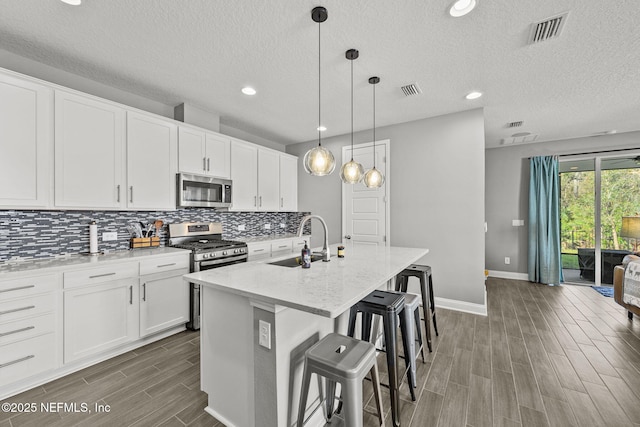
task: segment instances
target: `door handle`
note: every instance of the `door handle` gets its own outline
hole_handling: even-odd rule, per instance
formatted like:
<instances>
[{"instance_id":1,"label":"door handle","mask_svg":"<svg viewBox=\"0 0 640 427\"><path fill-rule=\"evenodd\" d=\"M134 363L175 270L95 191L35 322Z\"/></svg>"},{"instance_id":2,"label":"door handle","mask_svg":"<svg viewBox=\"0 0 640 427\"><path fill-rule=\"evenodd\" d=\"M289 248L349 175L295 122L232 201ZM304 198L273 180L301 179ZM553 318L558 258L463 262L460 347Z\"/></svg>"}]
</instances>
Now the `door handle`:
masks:
<instances>
[{"instance_id":1,"label":"door handle","mask_svg":"<svg viewBox=\"0 0 640 427\"><path fill-rule=\"evenodd\" d=\"M210 158L207 158L207 171L210 171Z\"/></svg>"},{"instance_id":2,"label":"door handle","mask_svg":"<svg viewBox=\"0 0 640 427\"><path fill-rule=\"evenodd\" d=\"M262 207L262 196L260 196L259 199L259 206Z\"/></svg>"},{"instance_id":3,"label":"door handle","mask_svg":"<svg viewBox=\"0 0 640 427\"><path fill-rule=\"evenodd\" d=\"M344 237L345 239L349 239L350 240L351 239L351 235L345 235Z\"/></svg>"},{"instance_id":4,"label":"door handle","mask_svg":"<svg viewBox=\"0 0 640 427\"><path fill-rule=\"evenodd\" d=\"M130 202L133 203L133 186L130 186Z\"/></svg>"},{"instance_id":5,"label":"door handle","mask_svg":"<svg viewBox=\"0 0 640 427\"><path fill-rule=\"evenodd\" d=\"M203 171L206 171L206 157L203 157Z\"/></svg>"},{"instance_id":6,"label":"door handle","mask_svg":"<svg viewBox=\"0 0 640 427\"><path fill-rule=\"evenodd\" d=\"M283 197L281 197L281 205L280 203L281 207L280 205L281 209L283 206Z\"/></svg>"},{"instance_id":7,"label":"door handle","mask_svg":"<svg viewBox=\"0 0 640 427\"><path fill-rule=\"evenodd\" d=\"M257 196L254 196L254 206L257 207Z\"/></svg>"},{"instance_id":8,"label":"door handle","mask_svg":"<svg viewBox=\"0 0 640 427\"><path fill-rule=\"evenodd\" d=\"M146 283L143 283L143 296L142 300L145 301L146 301Z\"/></svg>"},{"instance_id":9,"label":"door handle","mask_svg":"<svg viewBox=\"0 0 640 427\"><path fill-rule=\"evenodd\" d=\"M120 185L117 185L117 202L120 203Z\"/></svg>"},{"instance_id":10,"label":"door handle","mask_svg":"<svg viewBox=\"0 0 640 427\"><path fill-rule=\"evenodd\" d=\"M133 286L128 287L130 288L130 305L134 304L133 303Z\"/></svg>"}]
</instances>

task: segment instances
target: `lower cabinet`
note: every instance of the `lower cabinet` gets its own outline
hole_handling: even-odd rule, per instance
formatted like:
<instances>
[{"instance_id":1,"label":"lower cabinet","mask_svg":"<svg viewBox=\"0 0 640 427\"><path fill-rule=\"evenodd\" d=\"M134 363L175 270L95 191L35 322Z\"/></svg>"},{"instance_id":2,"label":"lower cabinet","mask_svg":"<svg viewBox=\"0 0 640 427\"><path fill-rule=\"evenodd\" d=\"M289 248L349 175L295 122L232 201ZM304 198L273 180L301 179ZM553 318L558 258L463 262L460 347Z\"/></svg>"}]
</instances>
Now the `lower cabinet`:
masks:
<instances>
[{"instance_id":1,"label":"lower cabinet","mask_svg":"<svg viewBox=\"0 0 640 427\"><path fill-rule=\"evenodd\" d=\"M160 273L147 275L140 278L140 315L139 336L143 337L171 327L188 322L189 318L189 283L182 280L182 275L189 273L189 269L185 268L167 273Z\"/></svg>"},{"instance_id":2,"label":"lower cabinet","mask_svg":"<svg viewBox=\"0 0 640 427\"><path fill-rule=\"evenodd\" d=\"M65 363L108 350L134 340L138 338L139 310L138 300L139 296L138 278L131 278L103 283L98 285L76 288L64 291L64 359Z\"/></svg>"}]
</instances>

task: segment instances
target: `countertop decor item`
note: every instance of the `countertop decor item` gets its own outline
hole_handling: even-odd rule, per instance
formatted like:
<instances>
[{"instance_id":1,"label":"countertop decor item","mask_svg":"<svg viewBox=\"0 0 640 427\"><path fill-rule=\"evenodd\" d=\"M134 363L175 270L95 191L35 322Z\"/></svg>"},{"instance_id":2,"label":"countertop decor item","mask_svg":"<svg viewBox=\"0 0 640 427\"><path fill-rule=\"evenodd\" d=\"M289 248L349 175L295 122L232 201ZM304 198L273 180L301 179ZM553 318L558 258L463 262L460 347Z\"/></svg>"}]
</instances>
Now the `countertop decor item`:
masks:
<instances>
[{"instance_id":1,"label":"countertop decor item","mask_svg":"<svg viewBox=\"0 0 640 427\"><path fill-rule=\"evenodd\" d=\"M363 179L364 169L362 165L354 160L353 155L353 141L354 137L353 132L353 110L354 112L353 103L353 61L359 57L359 52L355 49L350 49L345 52L345 57L351 62L351 160L342 166L340 175L343 182L347 184L354 184L358 183Z\"/></svg>"},{"instance_id":2,"label":"countertop decor item","mask_svg":"<svg viewBox=\"0 0 640 427\"><path fill-rule=\"evenodd\" d=\"M89 227L89 254L92 255L99 255L98 244L97 225L95 221L91 221Z\"/></svg>"},{"instance_id":3,"label":"countertop decor item","mask_svg":"<svg viewBox=\"0 0 640 427\"><path fill-rule=\"evenodd\" d=\"M321 145L321 67L321 40L320 33L321 23L326 21L328 16L327 11L324 7L317 6L313 9L311 15L314 22L318 23L318 146L313 148L306 152L303 162L306 173L316 176L323 176L331 174L335 168L335 159L331 151Z\"/></svg>"},{"instance_id":4,"label":"countertop decor item","mask_svg":"<svg viewBox=\"0 0 640 427\"><path fill-rule=\"evenodd\" d=\"M383 174L375 167L376 156L375 145L376 139L375 132L376 128L375 123L375 109L376 105L375 98L375 85L380 82L380 78L375 76L368 79L373 88L373 167L365 173L364 178L364 184L369 188L377 188L381 187L384 183L385 178Z\"/></svg>"}]
</instances>

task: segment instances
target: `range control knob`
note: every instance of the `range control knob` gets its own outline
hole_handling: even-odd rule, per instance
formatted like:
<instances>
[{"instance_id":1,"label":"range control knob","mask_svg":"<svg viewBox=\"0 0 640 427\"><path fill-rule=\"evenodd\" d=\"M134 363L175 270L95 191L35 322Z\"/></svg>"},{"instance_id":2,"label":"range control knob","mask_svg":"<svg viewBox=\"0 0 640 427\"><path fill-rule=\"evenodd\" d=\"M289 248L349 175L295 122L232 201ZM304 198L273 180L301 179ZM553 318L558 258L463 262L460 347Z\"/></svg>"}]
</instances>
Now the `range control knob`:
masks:
<instances>
[{"instance_id":1,"label":"range control knob","mask_svg":"<svg viewBox=\"0 0 640 427\"><path fill-rule=\"evenodd\" d=\"M227 251L223 251L222 254L222 255L226 255L224 256L228 255L228 252Z\"/></svg>"},{"instance_id":2,"label":"range control knob","mask_svg":"<svg viewBox=\"0 0 640 427\"><path fill-rule=\"evenodd\" d=\"M240 251L238 249L234 249L233 253L237 253Z\"/></svg>"},{"instance_id":3,"label":"range control knob","mask_svg":"<svg viewBox=\"0 0 640 427\"><path fill-rule=\"evenodd\" d=\"M205 259L209 258L210 255L208 254L204 254L203 253L202 258Z\"/></svg>"}]
</instances>

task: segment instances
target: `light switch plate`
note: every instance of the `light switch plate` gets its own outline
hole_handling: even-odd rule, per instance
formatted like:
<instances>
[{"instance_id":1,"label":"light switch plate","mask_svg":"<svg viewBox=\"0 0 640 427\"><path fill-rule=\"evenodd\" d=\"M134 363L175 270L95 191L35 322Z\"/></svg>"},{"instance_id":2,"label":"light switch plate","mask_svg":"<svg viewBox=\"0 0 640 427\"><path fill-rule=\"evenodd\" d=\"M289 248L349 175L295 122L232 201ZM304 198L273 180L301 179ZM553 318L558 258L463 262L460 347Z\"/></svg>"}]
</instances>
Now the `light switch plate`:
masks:
<instances>
[{"instance_id":1,"label":"light switch plate","mask_svg":"<svg viewBox=\"0 0 640 427\"><path fill-rule=\"evenodd\" d=\"M117 232L103 232L102 235L102 241L113 241L117 240Z\"/></svg>"},{"instance_id":2,"label":"light switch plate","mask_svg":"<svg viewBox=\"0 0 640 427\"><path fill-rule=\"evenodd\" d=\"M263 320L259 320L259 345L264 347L271 350L271 324Z\"/></svg>"},{"instance_id":3,"label":"light switch plate","mask_svg":"<svg viewBox=\"0 0 640 427\"><path fill-rule=\"evenodd\" d=\"M270 230L271 228L271 224L268 223L264 225L264 227L266 230Z\"/></svg>"},{"instance_id":4,"label":"light switch plate","mask_svg":"<svg viewBox=\"0 0 640 427\"><path fill-rule=\"evenodd\" d=\"M246 228L245 224L241 224L239 225L238 226L238 231L245 231L246 229Z\"/></svg>"}]
</instances>

